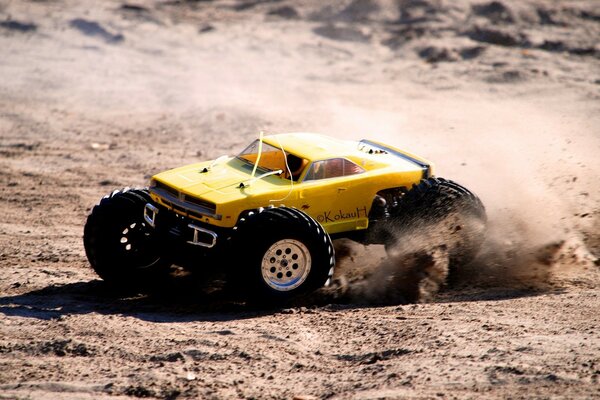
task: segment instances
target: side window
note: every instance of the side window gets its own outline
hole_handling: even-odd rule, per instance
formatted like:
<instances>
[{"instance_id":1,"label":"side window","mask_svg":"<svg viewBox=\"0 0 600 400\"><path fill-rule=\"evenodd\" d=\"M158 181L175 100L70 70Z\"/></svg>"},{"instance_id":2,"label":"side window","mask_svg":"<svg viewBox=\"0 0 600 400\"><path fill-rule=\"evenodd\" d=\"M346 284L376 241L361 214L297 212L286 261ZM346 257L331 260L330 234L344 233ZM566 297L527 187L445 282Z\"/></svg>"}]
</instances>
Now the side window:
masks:
<instances>
[{"instance_id":1,"label":"side window","mask_svg":"<svg viewBox=\"0 0 600 400\"><path fill-rule=\"evenodd\" d=\"M364 169L352 162L343 158L332 159L313 162L304 180L306 181L332 178L357 174L364 172Z\"/></svg>"}]
</instances>

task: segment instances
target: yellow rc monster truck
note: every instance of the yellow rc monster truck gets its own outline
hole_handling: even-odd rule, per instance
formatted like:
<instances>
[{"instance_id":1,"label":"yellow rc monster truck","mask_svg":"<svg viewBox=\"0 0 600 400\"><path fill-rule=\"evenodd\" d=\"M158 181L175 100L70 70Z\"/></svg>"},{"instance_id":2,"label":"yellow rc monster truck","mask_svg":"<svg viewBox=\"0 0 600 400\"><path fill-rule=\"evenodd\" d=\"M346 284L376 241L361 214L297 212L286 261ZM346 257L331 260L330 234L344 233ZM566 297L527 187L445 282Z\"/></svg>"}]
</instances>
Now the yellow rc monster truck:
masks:
<instances>
[{"instance_id":1,"label":"yellow rc monster truck","mask_svg":"<svg viewBox=\"0 0 600 400\"><path fill-rule=\"evenodd\" d=\"M434 177L432 165L426 160L399 149L370 140L348 141L310 133L292 133L262 136L237 155L180 167L153 176L147 189L131 189L117 190L106 196L92 210L84 229L84 243L87 256L96 273L108 283L124 288L144 289L161 283L173 264L192 271L220 270L249 296L274 301L285 301L323 286L332 277L335 261L332 239L346 237L365 244L383 244L389 247L426 225L436 224L455 237L458 244L448 251L451 265L469 261L479 249L486 218L484 207L478 198L465 188L451 181Z\"/></svg>"}]
</instances>

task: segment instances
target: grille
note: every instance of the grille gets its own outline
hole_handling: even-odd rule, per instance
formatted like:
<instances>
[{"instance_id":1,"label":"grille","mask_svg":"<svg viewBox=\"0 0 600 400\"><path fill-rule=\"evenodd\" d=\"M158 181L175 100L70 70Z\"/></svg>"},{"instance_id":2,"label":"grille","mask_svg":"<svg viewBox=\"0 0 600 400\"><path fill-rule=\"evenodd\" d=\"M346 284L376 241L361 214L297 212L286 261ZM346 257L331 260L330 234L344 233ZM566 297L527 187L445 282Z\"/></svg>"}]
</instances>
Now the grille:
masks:
<instances>
[{"instance_id":1,"label":"grille","mask_svg":"<svg viewBox=\"0 0 600 400\"><path fill-rule=\"evenodd\" d=\"M161 182L155 181L155 186L149 190L161 198L164 203L168 205L173 209L183 214L194 215L198 217L205 216L209 216L220 220L220 215L216 215L216 204L208 201L184 195L175 189Z\"/></svg>"},{"instance_id":2,"label":"grille","mask_svg":"<svg viewBox=\"0 0 600 400\"><path fill-rule=\"evenodd\" d=\"M155 187L163 190L169 193L177 198L179 197L179 192L173 188L161 182L155 181L156 186Z\"/></svg>"},{"instance_id":3,"label":"grille","mask_svg":"<svg viewBox=\"0 0 600 400\"><path fill-rule=\"evenodd\" d=\"M186 195L184 198L185 202L193 204L212 210L213 212L216 211L216 205L213 203L200 199L194 197L190 197Z\"/></svg>"}]
</instances>

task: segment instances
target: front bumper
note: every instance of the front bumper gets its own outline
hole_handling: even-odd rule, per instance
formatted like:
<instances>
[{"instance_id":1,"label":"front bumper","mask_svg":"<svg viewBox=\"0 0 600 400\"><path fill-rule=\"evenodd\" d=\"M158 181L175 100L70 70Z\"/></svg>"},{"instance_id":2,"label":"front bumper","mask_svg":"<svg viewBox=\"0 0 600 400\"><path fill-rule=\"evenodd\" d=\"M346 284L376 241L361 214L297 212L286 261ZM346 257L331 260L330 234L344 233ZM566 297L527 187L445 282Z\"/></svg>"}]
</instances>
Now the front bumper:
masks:
<instances>
[{"instance_id":1,"label":"front bumper","mask_svg":"<svg viewBox=\"0 0 600 400\"><path fill-rule=\"evenodd\" d=\"M155 229L160 238L180 245L185 244L211 250L219 245L224 237L228 237L231 230L212 226L190 218L180 215L165 207L157 204L147 203L144 209L144 219L147 224Z\"/></svg>"}]
</instances>

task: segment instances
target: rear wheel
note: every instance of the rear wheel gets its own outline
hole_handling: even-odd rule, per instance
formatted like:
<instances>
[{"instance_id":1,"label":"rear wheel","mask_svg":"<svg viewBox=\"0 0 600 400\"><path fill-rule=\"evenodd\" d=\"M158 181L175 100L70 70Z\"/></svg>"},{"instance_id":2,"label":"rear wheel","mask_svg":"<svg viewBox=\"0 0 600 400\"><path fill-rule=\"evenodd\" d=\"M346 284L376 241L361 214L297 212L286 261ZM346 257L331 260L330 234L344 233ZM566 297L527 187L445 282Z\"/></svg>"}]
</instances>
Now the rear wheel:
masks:
<instances>
[{"instance_id":1,"label":"rear wheel","mask_svg":"<svg viewBox=\"0 0 600 400\"><path fill-rule=\"evenodd\" d=\"M391 251L405 243L415 244L431 247L442 246L446 248L449 256L450 268L456 268L473 260L480 248L484 238L487 219L484 206L477 196L459 184L442 178L428 178L415 185L399 199L397 206L390 210L390 215L382 227L385 232L379 234L386 238L385 243L387 251Z\"/></svg>"},{"instance_id":2,"label":"rear wheel","mask_svg":"<svg viewBox=\"0 0 600 400\"><path fill-rule=\"evenodd\" d=\"M158 283L159 279L167 274L170 264L162 254L154 230L144 220L144 205L151 200L147 191L139 189L126 189L115 191L101 200L93 209L87 220L84 230L84 245L87 257L92 267L101 278L112 286L129 291L150 290Z\"/></svg>"},{"instance_id":3,"label":"rear wheel","mask_svg":"<svg viewBox=\"0 0 600 400\"><path fill-rule=\"evenodd\" d=\"M232 239L232 246L236 253L231 264L234 268L231 272L235 285L249 300L278 302L282 303L301 295L309 293L324 285L333 273L335 260L333 247L329 236L315 220L300 210L284 207L270 208L253 212L240 219L240 223L234 229L236 233Z\"/></svg>"}]
</instances>

